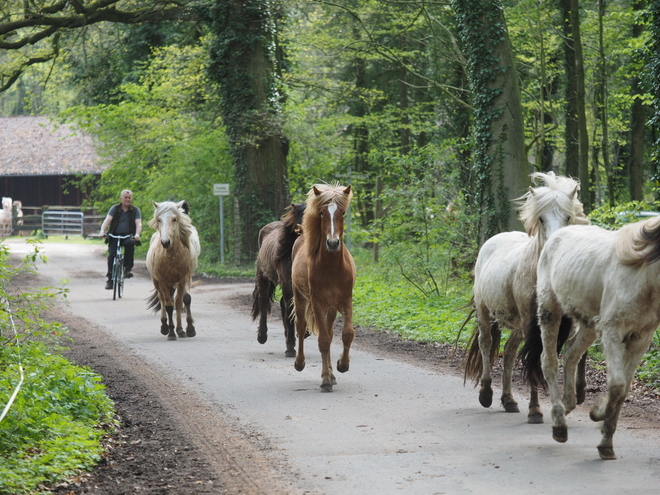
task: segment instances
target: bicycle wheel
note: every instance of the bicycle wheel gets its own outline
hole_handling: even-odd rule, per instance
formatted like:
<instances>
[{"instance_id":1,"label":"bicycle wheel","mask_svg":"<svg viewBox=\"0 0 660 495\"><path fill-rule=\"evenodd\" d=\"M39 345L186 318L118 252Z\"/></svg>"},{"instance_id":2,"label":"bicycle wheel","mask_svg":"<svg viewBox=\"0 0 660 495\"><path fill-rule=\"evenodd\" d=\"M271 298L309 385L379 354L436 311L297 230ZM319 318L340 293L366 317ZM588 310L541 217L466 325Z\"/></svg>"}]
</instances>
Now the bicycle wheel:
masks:
<instances>
[{"instance_id":1,"label":"bicycle wheel","mask_svg":"<svg viewBox=\"0 0 660 495\"><path fill-rule=\"evenodd\" d=\"M113 268L113 277L112 275L113 283L113 300L117 300L117 296L121 297L120 283L122 272L122 260L120 260L116 257L114 261Z\"/></svg>"},{"instance_id":2,"label":"bicycle wheel","mask_svg":"<svg viewBox=\"0 0 660 495\"><path fill-rule=\"evenodd\" d=\"M120 276L118 286L118 297L121 298L123 294L124 282L124 275L123 266L121 266L119 272L120 270Z\"/></svg>"}]
</instances>

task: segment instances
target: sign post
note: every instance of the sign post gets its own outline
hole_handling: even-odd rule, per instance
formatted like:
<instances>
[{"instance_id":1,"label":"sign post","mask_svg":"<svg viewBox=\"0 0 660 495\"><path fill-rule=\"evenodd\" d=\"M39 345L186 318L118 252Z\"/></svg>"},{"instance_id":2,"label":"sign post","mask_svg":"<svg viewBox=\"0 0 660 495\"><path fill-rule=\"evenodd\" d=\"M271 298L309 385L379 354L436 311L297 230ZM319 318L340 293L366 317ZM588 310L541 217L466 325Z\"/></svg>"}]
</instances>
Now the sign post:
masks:
<instances>
[{"instance_id":1,"label":"sign post","mask_svg":"<svg viewBox=\"0 0 660 495\"><path fill-rule=\"evenodd\" d=\"M224 197L229 195L229 184L213 184L213 193L215 196L219 196L219 206L220 228L220 250L221 264L225 265L224 264Z\"/></svg>"}]
</instances>

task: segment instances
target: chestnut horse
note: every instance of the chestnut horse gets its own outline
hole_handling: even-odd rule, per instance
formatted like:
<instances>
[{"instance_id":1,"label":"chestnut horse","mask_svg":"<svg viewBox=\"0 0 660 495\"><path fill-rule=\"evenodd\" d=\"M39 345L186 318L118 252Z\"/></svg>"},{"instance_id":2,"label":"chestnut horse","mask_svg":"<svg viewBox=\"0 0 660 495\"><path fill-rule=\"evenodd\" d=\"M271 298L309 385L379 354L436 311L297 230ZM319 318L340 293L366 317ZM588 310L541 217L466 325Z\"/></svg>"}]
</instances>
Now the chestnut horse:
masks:
<instances>
[{"instance_id":1,"label":"chestnut horse","mask_svg":"<svg viewBox=\"0 0 660 495\"><path fill-rule=\"evenodd\" d=\"M322 359L322 392L331 392L336 381L331 363L330 350L337 311L342 314L343 324L342 335L343 351L337 363L337 370L343 373L349 370L349 350L354 337L354 330L352 322L352 293L356 276L354 260L343 242L344 218L352 197L351 186L316 184L308 193L301 235L296 241L293 248L292 283L294 302L295 323L298 339L298 350L295 361L295 369L300 372L305 368L304 339L306 331L318 336L318 344Z\"/></svg>"},{"instance_id":2,"label":"chestnut horse","mask_svg":"<svg viewBox=\"0 0 660 495\"><path fill-rule=\"evenodd\" d=\"M252 320L259 318L259 323L257 339L260 344L265 344L268 336L267 317L270 313L276 287L280 286L282 293L280 304L286 342L285 357L294 357L296 353L295 348L296 339L293 318L293 293L291 283L292 251L294 242L299 236L298 228L301 223L306 203L293 203L287 210L280 220L267 224L260 230L258 239L259 251L257 258L255 284L253 293Z\"/></svg>"},{"instance_id":3,"label":"chestnut horse","mask_svg":"<svg viewBox=\"0 0 660 495\"><path fill-rule=\"evenodd\" d=\"M190 308L191 302L190 290L193 275L196 269L200 252L200 245L197 232L188 215L188 205L186 201L175 202L152 203L155 207L154 218L148 223L155 231L151 238L146 260L146 264L154 285L154 293L148 298L148 307L161 312L161 333L168 336L168 340L175 340L179 337L194 337L196 333ZM185 304L187 327L183 332L181 315ZM176 334L173 319L173 310L176 309Z\"/></svg>"}]
</instances>

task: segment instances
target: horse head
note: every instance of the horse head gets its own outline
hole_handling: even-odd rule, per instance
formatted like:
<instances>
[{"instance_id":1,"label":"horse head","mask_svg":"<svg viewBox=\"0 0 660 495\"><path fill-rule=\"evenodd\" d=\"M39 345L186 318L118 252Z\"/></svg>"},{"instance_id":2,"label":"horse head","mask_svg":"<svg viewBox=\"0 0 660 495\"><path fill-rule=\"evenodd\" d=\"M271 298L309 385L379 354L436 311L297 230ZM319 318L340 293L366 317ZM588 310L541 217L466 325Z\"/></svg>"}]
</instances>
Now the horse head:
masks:
<instances>
[{"instance_id":1,"label":"horse head","mask_svg":"<svg viewBox=\"0 0 660 495\"><path fill-rule=\"evenodd\" d=\"M320 216L320 224L321 234L325 239L325 247L328 252L335 253L340 250L342 242L344 227L344 217L348 208L348 201L351 195L351 185L342 191L339 195L333 195L326 201L319 205L318 211ZM325 192L314 186L313 191L316 198L321 198Z\"/></svg>"},{"instance_id":2,"label":"horse head","mask_svg":"<svg viewBox=\"0 0 660 495\"><path fill-rule=\"evenodd\" d=\"M527 232L530 236L537 236L542 245L555 231L568 225L577 224L589 224L588 220L584 214L582 205L577 196L579 189L579 183L572 178L557 176L552 172L546 173L535 173L530 176L535 184L540 181L542 186L534 188L530 187L528 192L520 199L525 201L520 210L520 218L524 225Z\"/></svg>"},{"instance_id":3,"label":"horse head","mask_svg":"<svg viewBox=\"0 0 660 495\"><path fill-rule=\"evenodd\" d=\"M190 229L190 221L186 214L189 208L187 201L180 201L176 203L169 201L159 203L153 202L155 210L153 219L150 221L149 225L160 234L160 242L163 248L168 249L176 242L183 237L184 243L187 238L186 232Z\"/></svg>"}]
</instances>

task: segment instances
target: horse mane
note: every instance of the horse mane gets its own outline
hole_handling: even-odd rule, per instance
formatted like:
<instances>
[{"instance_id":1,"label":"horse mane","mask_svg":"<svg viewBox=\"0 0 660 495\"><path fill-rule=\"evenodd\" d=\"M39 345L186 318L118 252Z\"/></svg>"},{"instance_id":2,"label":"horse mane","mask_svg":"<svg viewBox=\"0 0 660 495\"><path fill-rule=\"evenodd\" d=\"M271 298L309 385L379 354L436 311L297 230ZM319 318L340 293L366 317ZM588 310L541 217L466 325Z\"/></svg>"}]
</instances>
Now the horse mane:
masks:
<instances>
[{"instance_id":1,"label":"horse mane","mask_svg":"<svg viewBox=\"0 0 660 495\"><path fill-rule=\"evenodd\" d=\"M616 252L620 262L626 265L639 265L652 263L660 259L660 215L652 218L627 225L620 229L618 237L615 244Z\"/></svg>"},{"instance_id":2,"label":"horse mane","mask_svg":"<svg viewBox=\"0 0 660 495\"><path fill-rule=\"evenodd\" d=\"M295 240L299 237L298 226L302 223L304 214L306 207L306 203L292 203L286 210L280 220L281 223L276 251L274 258L274 263L278 264L284 259L290 257Z\"/></svg>"},{"instance_id":3,"label":"horse mane","mask_svg":"<svg viewBox=\"0 0 660 495\"><path fill-rule=\"evenodd\" d=\"M306 208L302 224L302 233L306 238L305 242L310 256L315 255L321 247L323 239L320 227L320 212L323 206L334 201L343 212L347 211L352 197L352 192L349 188L348 194L345 192L347 188L336 182L331 184L315 184L309 191L307 195Z\"/></svg>"},{"instance_id":4,"label":"horse mane","mask_svg":"<svg viewBox=\"0 0 660 495\"><path fill-rule=\"evenodd\" d=\"M170 201L165 201L158 204L154 212L154 216L149 222L150 227L157 231L158 229L158 218L166 212L171 211L176 215L178 228L181 240L186 247L190 248L190 238L193 232L192 222L187 213L189 208L188 203L184 201L177 203Z\"/></svg>"},{"instance_id":5,"label":"horse mane","mask_svg":"<svg viewBox=\"0 0 660 495\"><path fill-rule=\"evenodd\" d=\"M524 195L515 201L522 203L519 212L519 217L523 224L526 232L531 236L536 236L540 230L539 215L551 205L555 208L560 208L562 213L570 217L569 224L579 224L586 225L590 223L584 212L582 204L576 195L580 188L579 182L569 177L557 176L552 172L545 173L537 172L530 175L534 185L541 183L540 187L532 188ZM562 196L566 196L567 201L561 201Z\"/></svg>"}]
</instances>

